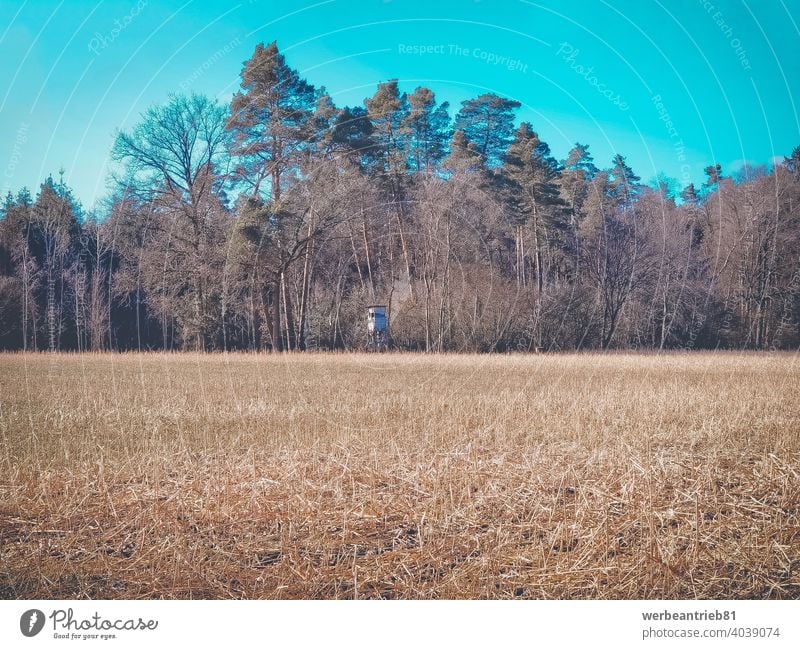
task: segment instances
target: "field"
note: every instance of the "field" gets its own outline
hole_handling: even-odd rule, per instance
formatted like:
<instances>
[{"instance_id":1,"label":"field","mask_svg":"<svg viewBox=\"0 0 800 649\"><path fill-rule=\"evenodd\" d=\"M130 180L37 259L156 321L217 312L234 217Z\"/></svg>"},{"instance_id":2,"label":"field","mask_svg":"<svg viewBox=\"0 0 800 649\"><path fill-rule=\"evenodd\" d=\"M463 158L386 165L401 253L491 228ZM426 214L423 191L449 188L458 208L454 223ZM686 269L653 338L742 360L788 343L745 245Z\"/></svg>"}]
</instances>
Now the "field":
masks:
<instances>
[{"instance_id":1,"label":"field","mask_svg":"<svg viewBox=\"0 0 800 649\"><path fill-rule=\"evenodd\" d=\"M792 354L682 353L501 356L343 355L0 355L0 598L800 598L800 365Z\"/></svg>"}]
</instances>

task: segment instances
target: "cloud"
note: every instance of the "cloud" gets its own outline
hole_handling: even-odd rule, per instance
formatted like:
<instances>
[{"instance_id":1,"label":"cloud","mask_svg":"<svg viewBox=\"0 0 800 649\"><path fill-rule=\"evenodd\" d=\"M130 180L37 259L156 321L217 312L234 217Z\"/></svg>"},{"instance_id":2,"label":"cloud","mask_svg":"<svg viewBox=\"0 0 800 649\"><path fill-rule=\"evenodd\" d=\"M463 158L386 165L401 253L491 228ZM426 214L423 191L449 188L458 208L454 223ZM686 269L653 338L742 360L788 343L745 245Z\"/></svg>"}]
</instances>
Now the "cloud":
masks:
<instances>
[{"instance_id":1,"label":"cloud","mask_svg":"<svg viewBox=\"0 0 800 649\"><path fill-rule=\"evenodd\" d=\"M752 168L758 166L758 163L754 161L745 159L738 159L728 163L727 168L728 172L733 172L738 171L746 167Z\"/></svg>"}]
</instances>

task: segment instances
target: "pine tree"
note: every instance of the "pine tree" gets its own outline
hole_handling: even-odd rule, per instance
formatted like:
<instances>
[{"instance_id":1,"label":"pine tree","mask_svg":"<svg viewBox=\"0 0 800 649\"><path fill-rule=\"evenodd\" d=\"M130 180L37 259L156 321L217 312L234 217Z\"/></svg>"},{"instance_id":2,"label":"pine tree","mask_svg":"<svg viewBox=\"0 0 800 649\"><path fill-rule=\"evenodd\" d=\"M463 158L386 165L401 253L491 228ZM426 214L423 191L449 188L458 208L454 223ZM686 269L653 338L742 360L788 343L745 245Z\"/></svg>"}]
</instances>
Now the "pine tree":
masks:
<instances>
[{"instance_id":1,"label":"pine tree","mask_svg":"<svg viewBox=\"0 0 800 649\"><path fill-rule=\"evenodd\" d=\"M314 145L306 151L306 159L314 155L321 158L327 158L334 150L334 127L340 112L336 107L331 97L323 87L318 90L314 113L310 121L311 141Z\"/></svg>"},{"instance_id":2,"label":"pine tree","mask_svg":"<svg viewBox=\"0 0 800 649\"><path fill-rule=\"evenodd\" d=\"M610 189L612 196L625 206L629 205L632 201L641 191L640 179L627 164L623 155L616 154L612 160L613 166L611 172L611 178Z\"/></svg>"},{"instance_id":3,"label":"pine tree","mask_svg":"<svg viewBox=\"0 0 800 649\"><path fill-rule=\"evenodd\" d=\"M251 187L253 195L261 195L265 179L269 182L269 196L275 202L280 201L286 177L295 173L306 149L310 146L314 131L313 120L316 113L318 95L313 87L299 76L298 72L288 66L276 43L272 42L266 46L259 44L241 72L241 91L234 95L227 127L234 135L233 155L239 160L235 172L237 179Z\"/></svg>"},{"instance_id":4,"label":"pine tree","mask_svg":"<svg viewBox=\"0 0 800 649\"><path fill-rule=\"evenodd\" d=\"M697 192L693 183L689 183L684 189L681 194L681 198L685 203L692 204L696 204L699 198Z\"/></svg>"},{"instance_id":5,"label":"pine tree","mask_svg":"<svg viewBox=\"0 0 800 649\"><path fill-rule=\"evenodd\" d=\"M518 129L505 157L505 163L501 176L506 179L504 190L512 215L512 222L515 227L517 246L517 279L523 286L526 282L524 238L524 228L528 224L533 236L533 266L539 292L543 291L545 270L543 260L547 241L555 240L557 231L563 232L566 226L564 222L564 204L560 196L558 164L552 156L548 145L541 140L528 123L523 123Z\"/></svg>"},{"instance_id":6,"label":"pine tree","mask_svg":"<svg viewBox=\"0 0 800 649\"><path fill-rule=\"evenodd\" d=\"M332 152L336 155L346 156L364 171L374 167L377 149L373 136L374 129L367 115L366 109L362 107L345 107L337 113L332 125L330 146Z\"/></svg>"},{"instance_id":7,"label":"pine tree","mask_svg":"<svg viewBox=\"0 0 800 649\"><path fill-rule=\"evenodd\" d=\"M673 201L680 195L679 183L676 179L668 176L664 172L660 172L650 181L649 186L663 197Z\"/></svg>"},{"instance_id":8,"label":"pine tree","mask_svg":"<svg viewBox=\"0 0 800 649\"><path fill-rule=\"evenodd\" d=\"M453 134L449 147L450 151L448 156L443 162L443 168L451 173L468 172L476 172L482 169L482 159L474 144L468 141L463 131L457 129Z\"/></svg>"},{"instance_id":9,"label":"pine tree","mask_svg":"<svg viewBox=\"0 0 800 649\"><path fill-rule=\"evenodd\" d=\"M588 182L592 180L598 171L593 161L593 157L589 152L589 145L576 143L569 152L567 158L563 164L563 168L564 172L580 173L582 179Z\"/></svg>"},{"instance_id":10,"label":"pine tree","mask_svg":"<svg viewBox=\"0 0 800 649\"><path fill-rule=\"evenodd\" d=\"M80 229L79 222L79 212L80 208L62 179L56 184L50 175L43 184L32 209L33 226L37 231L43 244L41 265L45 287L44 308L48 348L51 352L61 348L68 304L66 293L66 285L67 275L74 260L74 250L77 244Z\"/></svg>"},{"instance_id":11,"label":"pine tree","mask_svg":"<svg viewBox=\"0 0 800 649\"><path fill-rule=\"evenodd\" d=\"M375 143L375 168L387 197L387 203L394 213L396 226L406 273L406 279L413 298L412 268L409 248L406 235L406 220L405 199L408 163L406 154L407 146L409 106L406 94L400 94L397 81L393 80L379 85L375 94L364 102L373 131L372 136Z\"/></svg>"},{"instance_id":12,"label":"pine tree","mask_svg":"<svg viewBox=\"0 0 800 649\"><path fill-rule=\"evenodd\" d=\"M403 175L408 167L405 154L408 131L407 125L409 112L408 100L405 94L400 94L397 79L379 85L375 94L364 102L372 128L372 136L375 143L378 168L379 173L386 174L388 180L393 183L401 182L399 177Z\"/></svg>"},{"instance_id":13,"label":"pine tree","mask_svg":"<svg viewBox=\"0 0 800 649\"><path fill-rule=\"evenodd\" d=\"M462 102L462 106L455 120L455 129L463 131L468 141L472 142L488 168L495 168L501 166L506 152L514 138L514 125L515 111L521 106L520 102L503 98L495 94L490 93Z\"/></svg>"},{"instance_id":14,"label":"pine tree","mask_svg":"<svg viewBox=\"0 0 800 649\"><path fill-rule=\"evenodd\" d=\"M593 157L589 152L589 146L578 143L575 143L562 164L561 179L562 195L570 211L570 218L574 228L580 217L588 189L589 184L597 174L598 170L593 161Z\"/></svg>"},{"instance_id":15,"label":"pine tree","mask_svg":"<svg viewBox=\"0 0 800 649\"><path fill-rule=\"evenodd\" d=\"M407 133L408 151L408 165L415 172L430 172L436 169L447 154L447 144L451 134L448 110L449 104L445 102L437 106L434 93L429 88L419 87L408 98L410 110L403 126Z\"/></svg>"},{"instance_id":16,"label":"pine tree","mask_svg":"<svg viewBox=\"0 0 800 649\"><path fill-rule=\"evenodd\" d=\"M704 168L704 172L706 175L706 181L703 186L709 189L719 184L719 183L723 178L721 165L717 163L718 164L710 165Z\"/></svg>"}]
</instances>

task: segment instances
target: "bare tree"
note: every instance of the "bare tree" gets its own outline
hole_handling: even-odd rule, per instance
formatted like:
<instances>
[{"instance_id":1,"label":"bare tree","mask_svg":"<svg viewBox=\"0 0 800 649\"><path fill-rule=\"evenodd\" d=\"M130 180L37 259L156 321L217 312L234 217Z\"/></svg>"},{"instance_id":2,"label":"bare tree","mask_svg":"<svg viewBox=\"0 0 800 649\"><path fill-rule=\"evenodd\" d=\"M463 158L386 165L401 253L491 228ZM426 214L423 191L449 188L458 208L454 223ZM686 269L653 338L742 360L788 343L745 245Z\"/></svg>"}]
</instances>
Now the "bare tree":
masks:
<instances>
[{"instance_id":1,"label":"bare tree","mask_svg":"<svg viewBox=\"0 0 800 649\"><path fill-rule=\"evenodd\" d=\"M195 349L205 349L208 345L208 311L209 301L206 266L207 254L212 246L210 227L215 216L222 208L220 201L220 170L226 150L225 109L204 97L194 94L190 97L173 96L166 105L150 108L131 133L119 133L113 151L115 158L126 163L127 174L123 182L138 198L154 205L160 218L172 219L172 227L160 228L169 231L180 258L179 274L183 275L192 292L193 316L188 326L193 330L187 335Z\"/></svg>"}]
</instances>

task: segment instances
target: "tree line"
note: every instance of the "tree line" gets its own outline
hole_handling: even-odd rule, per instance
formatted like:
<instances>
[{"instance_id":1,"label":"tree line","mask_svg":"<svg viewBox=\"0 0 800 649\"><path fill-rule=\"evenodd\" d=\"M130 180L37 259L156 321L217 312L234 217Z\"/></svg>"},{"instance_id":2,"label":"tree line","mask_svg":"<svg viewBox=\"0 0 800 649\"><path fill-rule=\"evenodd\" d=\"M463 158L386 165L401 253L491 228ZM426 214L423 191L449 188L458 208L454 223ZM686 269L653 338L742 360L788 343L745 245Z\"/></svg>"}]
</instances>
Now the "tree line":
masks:
<instances>
[{"instance_id":1,"label":"tree line","mask_svg":"<svg viewBox=\"0 0 800 649\"><path fill-rule=\"evenodd\" d=\"M5 196L0 217L0 348L33 350L273 350L361 349L366 343L365 306L378 302L388 304L392 346L402 349L432 351L518 351L629 348L796 348L800 341L800 147L774 168L745 168L730 178L717 164L705 168L706 183L681 190L664 175L645 185L619 154L604 169L596 165L587 145L578 143L559 161L529 123L516 124L518 102L489 93L464 101L455 115L426 87L403 93L396 81L382 82L362 106L338 108L323 88L314 88L287 64L275 43L258 46L241 71L241 87L227 107L201 95L177 95L147 111L131 131L118 133L112 154L118 164L111 195L100 210L86 214L62 178L47 178L34 198L27 189Z\"/></svg>"}]
</instances>

